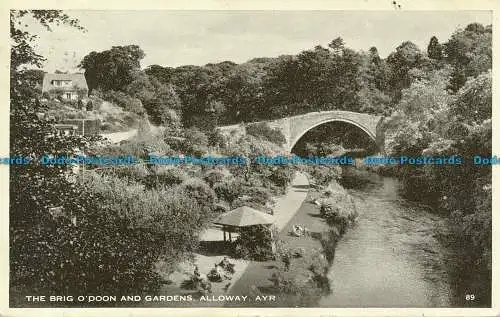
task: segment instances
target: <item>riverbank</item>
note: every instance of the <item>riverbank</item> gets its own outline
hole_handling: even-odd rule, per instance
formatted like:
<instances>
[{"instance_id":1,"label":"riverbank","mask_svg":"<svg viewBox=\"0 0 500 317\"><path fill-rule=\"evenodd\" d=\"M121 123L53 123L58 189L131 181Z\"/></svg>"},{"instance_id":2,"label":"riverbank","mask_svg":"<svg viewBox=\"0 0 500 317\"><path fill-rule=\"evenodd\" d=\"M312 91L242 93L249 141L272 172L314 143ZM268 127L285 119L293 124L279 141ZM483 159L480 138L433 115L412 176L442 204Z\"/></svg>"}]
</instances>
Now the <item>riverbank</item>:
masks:
<instances>
[{"instance_id":1,"label":"riverbank","mask_svg":"<svg viewBox=\"0 0 500 317\"><path fill-rule=\"evenodd\" d=\"M313 287L309 284L309 279L321 279L321 276L326 278L327 271L334 258L336 244L341 235L339 233L340 229L330 225L323 219L320 213L320 206L314 202L326 198L316 190L308 188L308 193L307 197L298 210L279 233L279 239L288 250L302 255L298 257L292 257L288 269L283 269L283 261L279 258L274 261L258 262L251 262L241 277L231 290L233 295L250 295L254 297L260 295L276 296L276 300L271 302L260 301L251 303L245 302L227 302L225 306L234 307L248 306L269 307L303 307L315 305L328 290L325 284L323 288L317 284L323 283L312 283ZM338 184L334 182L328 189L331 199L339 201L344 200L344 205L351 203L344 189ZM294 225L299 225L309 229L310 235L296 237L290 234ZM276 285L273 281L273 274L278 273L284 284L289 284L284 287ZM298 289L293 289L296 285ZM311 270L312 265L315 269Z\"/></svg>"}]
</instances>

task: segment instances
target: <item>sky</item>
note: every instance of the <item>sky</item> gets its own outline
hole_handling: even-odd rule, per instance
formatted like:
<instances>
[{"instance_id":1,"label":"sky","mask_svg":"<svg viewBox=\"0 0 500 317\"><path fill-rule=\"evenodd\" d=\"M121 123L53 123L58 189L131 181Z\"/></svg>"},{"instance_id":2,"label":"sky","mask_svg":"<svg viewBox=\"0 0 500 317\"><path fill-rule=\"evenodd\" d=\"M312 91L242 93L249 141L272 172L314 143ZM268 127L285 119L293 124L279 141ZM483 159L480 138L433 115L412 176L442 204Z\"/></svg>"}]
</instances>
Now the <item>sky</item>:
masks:
<instances>
[{"instance_id":1,"label":"sky","mask_svg":"<svg viewBox=\"0 0 500 317\"><path fill-rule=\"evenodd\" d=\"M343 38L347 46L355 50L367 50L372 46L376 46L381 56L385 57L404 41L412 41L425 51L431 37L436 35L440 42L446 42L455 30L473 22L492 24L491 11L270 11L72 11L65 11L71 16L79 19L82 26L88 30L84 33L66 26L53 27L53 31L49 32L35 24L28 23L28 30L38 34L37 50L48 59L43 69L51 73L57 69L67 71L77 71L76 66L84 56L93 51L102 51L114 46L136 44L144 50L146 56L140 64L144 68L153 64L174 67L182 65L202 65L229 60L239 64L255 57L276 57L283 54L295 54L318 45L326 46L333 39L339 36Z\"/></svg>"}]
</instances>

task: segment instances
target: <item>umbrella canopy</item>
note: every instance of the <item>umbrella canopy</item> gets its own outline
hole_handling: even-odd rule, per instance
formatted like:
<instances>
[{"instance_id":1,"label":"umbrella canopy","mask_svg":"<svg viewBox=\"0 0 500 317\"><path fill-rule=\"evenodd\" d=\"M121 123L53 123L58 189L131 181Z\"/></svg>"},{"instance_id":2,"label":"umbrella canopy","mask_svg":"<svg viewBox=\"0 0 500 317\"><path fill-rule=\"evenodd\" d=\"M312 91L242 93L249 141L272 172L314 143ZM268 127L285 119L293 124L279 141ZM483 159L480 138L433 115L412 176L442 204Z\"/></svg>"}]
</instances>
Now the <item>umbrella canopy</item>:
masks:
<instances>
[{"instance_id":1,"label":"umbrella canopy","mask_svg":"<svg viewBox=\"0 0 500 317\"><path fill-rule=\"evenodd\" d=\"M228 212L220 216L214 223L228 226L241 227L257 225L268 224L272 224L274 221L274 217L270 215L247 206L242 206Z\"/></svg>"}]
</instances>

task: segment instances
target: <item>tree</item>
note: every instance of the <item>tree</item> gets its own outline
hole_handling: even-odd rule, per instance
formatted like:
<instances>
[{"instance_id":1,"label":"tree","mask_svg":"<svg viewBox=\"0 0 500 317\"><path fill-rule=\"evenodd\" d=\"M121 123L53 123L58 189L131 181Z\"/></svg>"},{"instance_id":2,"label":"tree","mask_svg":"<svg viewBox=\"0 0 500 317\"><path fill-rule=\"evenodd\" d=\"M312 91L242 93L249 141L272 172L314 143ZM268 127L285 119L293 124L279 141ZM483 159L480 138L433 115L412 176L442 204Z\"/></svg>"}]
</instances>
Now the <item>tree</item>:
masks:
<instances>
[{"instance_id":1,"label":"tree","mask_svg":"<svg viewBox=\"0 0 500 317\"><path fill-rule=\"evenodd\" d=\"M455 117L457 121L470 125L477 124L481 124L486 120L491 119L492 115L492 81L491 70L477 76L476 78L468 80L461 89L457 92L458 98L451 104L450 111Z\"/></svg>"},{"instance_id":2,"label":"tree","mask_svg":"<svg viewBox=\"0 0 500 317\"><path fill-rule=\"evenodd\" d=\"M393 100L397 102L401 97L401 91L411 85L412 79L409 71L413 68L418 68L422 65L423 55L417 45L407 40L397 47L395 52L390 54L387 59L387 63L390 68L390 72L389 87L391 87Z\"/></svg>"},{"instance_id":3,"label":"tree","mask_svg":"<svg viewBox=\"0 0 500 317\"><path fill-rule=\"evenodd\" d=\"M448 42L444 44L444 48L447 62L454 66L454 71L450 85L450 88L455 92L459 90L465 83L468 77L475 76L490 69L492 64L492 29L491 25L485 27L477 23L471 23L463 30L458 30L453 34Z\"/></svg>"},{"instance_id":4,"label":"tree","mask_svg":"<svg viewBox=\"0 0 500 317\"><path fill-rule=\"evenodd\" d=\"M360 81L358 80L359 70L362 64L362 57L354 51L344 47L342 39L338 38L332 42L329 49L317 45L313 50L306 50L295 56L282 56L269 66L269 70L264 78L263 89L263 108L266 112L261 114L262 118L276 118L321 110L342 110L359 111L359 100L356 93L360 90Z\"/></svg>"},{"instance_id":5,"label":"tree","mask_svg":"<svg viewBox=\"0 0 500 317\"><path fill-rule=\"evenodd\" d=\"M361 55L362 59L356 79L360 88L357 92L357 98L360 105L359 107L359 111L367 113L381 114L388 115L391 109L390 97L384 92L387 90L389 75L389 71L387 67L386 62L381 59L379 55L376 47L370 47L368 54Z\"/></svg>"},{"instance_id":6,"label":"tree","mask_svg":"<svg viewBox=\"0 0 500 317\"><path fill-rule=\"evenodd\" d=\"M428 57L432 59L439 60L443 59L443 48L441 44L439 42L436 36L432 36L430 40L429 44L427 48Z\"/></svg>"},{"instance_id":7,"label":"tree","mask_svg":"<svg viewBox=\"0 0 500 317\"><path fill-rule=\"evenodd\" d=\"M109 50L98 52L93 51L83 58L78 67L85 69L85 76L89 87L89 91L98 88L105 91L112 90L125 91L126 87L134 80L134 72L140 69L140 62L145 56L143 50L138 45L128 45L126 46L114 46Z\"/></svg>"},{"instance_id":8,"label":"tree","mask_svg":"<svg viewBox=\"0 0 500 317\"><path fill-rule=\"evenodd\" d=\"M161 279L153 270L153 262L168 251L175 261L195 244L200 216L180 232L183 244L173 243L178 237L164 237L165 233L175 232L161 227L159 218L136 218L140 209L131 204L153 204L145 209L165 211L165 206L169 206L172 215L181 215L187 211L191 213L185 217L170 218L162 224L177 223L193 218L199 207L193 200L164 201L158 204L158 196L153 193L145 193L128 182L115 183L115 187L100 181L93 184L76 182L69 165L42 166L38 160L45 155L72 157L77 155L76 150L88 151L94 143L92 138L80 136L60 136L56 134L51 122L40 120L36 114L47 110L38 102L29 76L25 76L24 66L41 66L43 59L33 48L35 38L22 29L22 19L29 16L48 28L50 24L63 23L81 28L77 22L60 11L48 10L10 11L12 40L11 55L10 146L11 156L29 157L32 161L27 165L10 165L10 206L9 210L10 254L10 298L12 306L26 306L25 295L35 294L58 295L117 294L118 289L126 294L156 290ZM178 197L165 192L162 197ZM160 248L159 241L169 244ZM162 217L166 213L159 212L156 217ZM158 226L153 226L151 220Z\"/></svg>"},{"instance_id":9,"label":"tree","mask_svg":"<svg viewBox=\"0 0 500 317\"><path fill-rule=\"evenodd\" d=\"M51 211L53 207L62 207L63 212L70 210L76 214L81 213L86 204L72 182L68 182L66 175L68 166L43 167L37 161L40 157L49 153L56 156L61 155L67 156L74 153L75 146L83 150L89 141L81 137L60 137L56 135L50 123L39 119L36 113L44 110L40 103L36 102L36 93L28 72L23 70L24 66L34 66L41 67L44 58L35 52L33 43L36 37L21 29L23 18L29 16L49 30L51 24L67 24L82 29L78 22L60 11L50 10L11 10L10 15L11 50L10 121L10 147L11 155L30 157L34 161L28 166L10 165L10 257L11 269L10 273L11 291L26 294L42 292L55 293L66 293L75 285L83 286L72 280L78 277L68 275L73 268L76 275L81 271L76 267L77 263L66 261L75 254L67 249L81 232L73 226L72 215L63 213L61 217ZM87 243L91 240L77 241L77 245ZM11 300L15 303L16 299L13 295Z\"/></svg>"},{"instance_id":10,"label":"tree","mask_svg":"<svg viewBox=\"0 0 500 317\"><path fill-rule=\"evenodd\" d=\"M446 122L446 116L444 112L452 98L446 90L449 79L450 69L445 70L436 71L427 79L414 82L410 87L402 91L402 97L398 104L397 109L386 121L385 125L386 145L386 151L392 155L420 155L422 150L426 148L433 139L436 128Z\"/></svg>"},{"instance_id":11,"label":"tree","mask_svg":"<svg viewBox=\"0 0 500 317\"><path fill-rule=\"evenodd\" d=\"M341 54L345 47L345 44L342 38L338 37L337 37L328 44L328 46L332 51L333 53L337 55Z\"/></svg>"},{"instance_id":12,"label":"tree","mask_svg":"<svg viewBox=\"0 0 500 317\"><path fill-rule=\"evenodd\" d=\"M171 109L165 109L164 113L162 114L162 118L163 126L165 127L164 134L166 136L180 136L183 128L181 118L180 116L175 110Z\"/></svg>"},{"instance_id":13,"label":"tree","mask_svg":"<svg viewBox=\"0 0 500 317\"><path fill-rule=\"evenodd\" d=\"M381 59L379 55L378 50L376 47L370 47L369 52L370 62L376 65L378 65L381 61Z\"/></svg>"},{"instance_id":14,"label":"tree","mask_svg":"<svg viewBox=\"0 0 500 317\"><path fill-rule=\"evenodd\" d=\"M480 292L485 304L489 304L491 273L491 228L492 206L491 166L473 164L472 157L476 155L490 158L492 149L492 128L491 123L492 91L491 71L489 70L474 77L469 77L455 93L447 88L456 78L457 68L465 70L463 62L468 63L467 59L474 55L464 56L456 55L456 63L431 72L422 74L422 78L414 81L409 88L403 90L397 109L386 122L386 149L390 155L405 155L445 157L458 156L463 162L459 165L447 165L401 166L397 167L397 175L402 179L404 195L409 198L433 205L441 212L451 216L450 239L460 252L461 258L460 278L466 278L468 285L481 285L481 287L472 287L476 293ZM465 32L474 32L468 36L476 36L475 32L482 32L486 29L476 25L467 28ZM471 270L477 273L470 275Z\"/></svg>"}]
</instances>

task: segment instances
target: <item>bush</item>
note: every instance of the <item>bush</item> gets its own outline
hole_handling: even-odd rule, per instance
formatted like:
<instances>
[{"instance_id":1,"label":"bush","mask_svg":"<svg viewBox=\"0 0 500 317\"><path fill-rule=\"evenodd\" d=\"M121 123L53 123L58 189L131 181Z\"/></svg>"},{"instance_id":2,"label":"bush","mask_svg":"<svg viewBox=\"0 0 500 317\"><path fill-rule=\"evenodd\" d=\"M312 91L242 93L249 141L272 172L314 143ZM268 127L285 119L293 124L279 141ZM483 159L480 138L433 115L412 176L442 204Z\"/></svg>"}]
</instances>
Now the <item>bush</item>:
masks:
<instances>
[{"instance_id":1,"label":"bush","mask_svg":"<svg viewBox=\"0 0 500 317\"><path fill-rule=\"evenodd\" d=\"M154 170L154 174L157 178L158 183L162 185L174 186L180 184L184 182L189 178L187 173L183 169L179 167L174 167L156 166L158 167Z\"/></svg>"},{"instance_id":2,"label":"bush","mask_svg":"<svg viewBox=\"0 0 500 317\"><path fill-rule=\"evenodd\" d=\"M113 267L117 265L127 265L128 270L136 270L133 266L136 261L148 261L147 265L139 267L142 272L137 272L130 276L142 276L153 269L153 262L161 260L166 263L167 270L173 271L178 262L187 258L198 246L198 238L200 231L208 225L215 215L209 205L215 196L207 184L195 179L190 182L184 182L182 188L170 189L156 189L146 190L141 184L113 177L90 174L85 179L86 188L103 197L105 203L99 204L98 210L106 209L108 213L102 213L102 217L115 216L112 221L121 226L120 237L124 237L123 243L130 242L130 246L125 248L120 243L113 248L123 248L123 259L116 263L109 263ZM132 283L133 280L122 280ZM148 254L147 258L140 254ZM122 263L125 259L127 263ZM133 274L128 272L123 274Z\"/></svg>"},{"instance_id":3,"label":"bush","mask_svg":"<svg viewBox=\"0 0 500 317\"><path fill-rule=\"evenodd\" d=\"M225 177L223 173L215 170L213 170L211 171L205 175L204 180L212 187L214 187L214 185L223 181Z\"/></svg>"},{"instance_id":4,"label":"bush","mask_svg":"<svg viewBox=\"0 0 500 317\"><path fill-rule=\"evenodd\" d=\"M225 147L226 143L226 139L224 135L218 129L214 129L208 133L208 137L209 145L215 147Z\"/></svg>"},{"instance_id":5,"label":"bush","mask_svg":"<svg viewBox=\"0 0 500 317\"><path fill-rule=\"evenodd\" d=\"M320 186L326 186L332 182L338 179L341 175L341 171L340 167L336 166L307 166L306 169L314 182L315 183Z\"/></svg>"},{"instance_id":6,"label":"bush","mask_svg":"<svg viewBox=\"0 0 500 317\"><path fill-rule=\"evenodd\" d=\"M215 206L216 196L215 192L211 189L209 185L202 180L197 178L189 178L182 183L179 188L180 192L190 198L195 200L200 206L205 206L209 210L215 210Z\"/></svg>"},{"instance_id":7,"label":"bush","mask_svg":"<svg viewBox=\"0 0 500 317\"><path fill-rule=\"evenodd\" d=\"M181 146L181 149L184 154L189 155L197 156L201 156L205 155L208 151L208 137L204 133L199 130L195 128L191 128L184 131L186 132L184 134L185 139Z\"/></svg>"},{"instance_id":8,"label":"bush","mask_svg":"<svg viewBox=\"0 0 500 317\"><path fill-rule=\"evenodd\" d=\"M278 166L274 168L273 168L272 172L269 178L269 179L273 184L277 186L284 192L284 191L291 182L293 177L294 173L293 169L288 166Z\"/></svg>"},{"instance_id":9,"label":"bush","mask_svg":"<svg viewBox=\"0 0 500 317\"><path fill-rule=\"evenodd\" d=\"M272 208L269 207L263 204L259 203L255 201L238 198L232 202L231 207L233 209L244 206L247 206L265 213L272 214L273 212Z\"/></svg>"},{"instance_id":10,"label":"bush","mask_svg":"<svg viewBox=\"0 0 500 317\"><path fill-rule=\"evenodd\" d=\"M271 194L266 188L262 187L246 186L242 186L241 194L249 196L249 200L248 198L247 201L251 201L262 205L266 205L266 203L272 202L273 198Z\"/></svg>"},{"instance_id":11,"label":"bush","mask_svg":"<svg viewBox=\"0 0 500 317\"><path fill-rule=\"evenodd\" d=\"M141 116L145 114L145 110L140 100L129 95L125 93L118 91L109 90L104 93L96 92L96 95L104 100L108 101L117 105L124 110L134 113Z\"/></svg>"},{"instance_id":12,"label":"bush","mask_svg":"<svg viewBox=\"0 0 500 317\"><path fill-rule=\"evenodd\" d=\"M272 246L275 241L273 237L277 237L277 230L264 225L255 225L257 226L242 227L239 231L240 234L234 243L235 247L235 256L250 260L261 261L265 261L275 258L272 250ZM273 235L271 232L273 229Z\"/></svg>"},{"instance_id":13,"label":"bush","mask_svg":"<svg viewBox=\"0 0 500 317\"><path fill-rule=\"evenodd\" d=\"M308 307L316 305L319 299L323 296L330 293L330 283L327 276L328 272L328 263L323 255L318 250L310 250L306 256L292 260L292 264L289 268L282 264L278 265L270 280L273 282L273 286L276 293L282 295L277 297L284 306L304 307ZM285 249L285 253L290 251Z\"/></svg>"},{"instance_id":14,"label":"bush","mask_svg":"<svg viewBox=\"0 0 500 317\"><path fill-rule=\"evenodd\" d=\"M104 173L117 176L117 177L126 178L136 182L144 183L150 176L150 171L143 165L123 165L125 166L120 166L116 168L104 169Z\"/></svg>"},{"instance_id":15,"label":"bush","mask_svg":"<svg viewBox=\"0 0 500 317\"><path fill-rule=\"evenodd\" d=\"M154 135L146 124L142 123L138 130L137 135L130 139L122 141L119 146L112 145L102 151L108 151L110 155L131 155L139 159L148 160L150 154L161 155L169 155L174 154L172 150L164 141L161 137Z\"/></svg>"},{"instance_id":16,"label":"bush","mask_svg":"<svg viewBox=\"0 0 500 317\"><path fill-rule=\"evenodd\" d=\"M241 181L237 180L232 180L234 181L224 181L220 183L215 184L214 186L214 190L216 194L219 199L222 199L231 204L232 202L240 196L242 189L242 185Z\"/></svg>"},{"instance_id":17,"label":"bush","mask_svg":"<svg viewBox=\"0 0 500 317\"><path fill-rule=\"evenodd\" d=\"M276 128L271 128L266 122L257 123L251 124L246 126L246 133L255 137L260 138L281 146L286 143L286 139L281 130Z\"/></svg>"},{"instance_id":18,"label":"bush","mask_svg":"<svg viewBox=\"0 0 500 317\"><path fill-rule=\"evenodd\" d=\"M147 190L139 183L113 176L99 175L89 171L78 188L87 199L78 203L86 207L75 213L68 213L68 217L54 217L51 228L47 227L43 233L50 243L50 231L64 232L66 243L56 250L40 244L38 252L43 252L43 256L39 257L35 271L46 271L41 280L33 284L42 285L37 291L45 291L51 294L63 294L72 295L81 294L124 295L139 292L157 292L162 282L160 277L154 270L154 263L160 260L164 261L167 273L173 271L178 263L186 259L197 248L199 232L213 219L211 213L204 210L195 199L185 194L171 190ZM32 254L33 250L21 248L15 252L22 254ZM61 283L61 279L71 278L72 283Z\"/></svg>"},{"instance_id":19,"label":"bush","mask_svg":"<svg viewBox=\"0 0 500 317\"><path fill-rule=\"evenodd\" d=\"M340 234L343 234L349 225L353 223L358 215L355 208L353 204L350 200L346 201L347 197L340 199L330 198L322 202L320 208L320 214L326 221L329 225L334 226L338 229Z\"/></svg>"}]
</instances>

